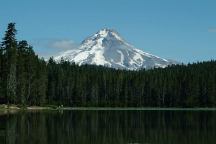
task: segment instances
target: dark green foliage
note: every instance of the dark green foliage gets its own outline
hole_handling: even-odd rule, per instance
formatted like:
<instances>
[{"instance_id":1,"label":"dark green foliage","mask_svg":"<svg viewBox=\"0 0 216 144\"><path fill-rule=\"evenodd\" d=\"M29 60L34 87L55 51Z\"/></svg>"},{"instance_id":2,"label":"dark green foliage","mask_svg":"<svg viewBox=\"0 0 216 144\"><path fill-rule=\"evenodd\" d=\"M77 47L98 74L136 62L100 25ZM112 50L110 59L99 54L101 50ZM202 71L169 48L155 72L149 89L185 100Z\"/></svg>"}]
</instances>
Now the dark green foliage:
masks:
<instances>
[{"instance_id":1,"label":"dark green foliage","mask_svg":"<svg viewBox=\"0 0 216 144\"><path fill-rule=\"evenodd\" d=\"M216 107L216 61L212 61L193 64L172 66L165 68L160 68L149 70L130 71L113 69L99 66L93 66L87 65L79 66L63 60L57 63L51 57L48 62L46 62L36 56L31 46L30 47L26 41L21 41L17 43L15 37L16 31L13 23L8 26L0 51L0 103L13 103L25 105L42 105L46 104L51 105L81 106L120 107Z\"/></svg>"},{"instance_id":2,"label":"dark green foliage","mask_svg":"<svg viewBox=\"0 0 216 144\"><path fill-rule=\"evenodd\" d=\"M49 101L53 104L62 104L70 106L100 106L143 107L215 107L216 89L215 85L216 83L216 62L214 61L199 63L195 64L171 66L164 69L160 68L151 70L130 71L118 70L102 67L86 65L84 66L79 66L62 61L58 64L53 61L53 59L50 59L48 65L48 90L47 94Z\"/></svg>"},{"instance_id":3,"label":"dark green foliage","mask_svg":"<svg viewBox=\"0 0 216 144\"><path fill-rule=\"evenodd\" d=\"M16 34L15 23L9 23L8 26L7 30L5 33L5 37L3 38L2 47L2 51L5 63L3 67L4 71L3 75L2 75L4 79L4 86L6 91L5 91L4 95L6 95L7 99L8 102L15 103L16 101L16 75L17 51L17 44L15 36Z\"/></svg>"},{"instance_id":4,"label":"dark green foliage","mask_svg":"<svg viewBox=\"0 0 216 144\"><path fill-rule=\"evenodd\" d=\"M16 38L16 31L14 23L10 23L3 39L0 51L0 103L11 103L25 105L27 104L32 105L39 105L45 103L46 91L46 85L47 85L46 81L47 77L46 70L46 63L42 60L37 57L34 52L31 46L28 45L27 41L21 41L17 43Z\"/></svg>"},{"instance_id":5,"label":"dark green foliage","mask_svg":"<svg viewBox=\"0 0 216 144\"><path fill-rule=\"evenodd\" d=\"M5 58L3 54L3 49L0 45L0 103L5 103L6 101L5 102L6 98L5 92L6 94L5 89L6 91L5 84L6 81L4 77L5 73L5 68L4 70L5 64Z\"/></svg>"}]
</instances>

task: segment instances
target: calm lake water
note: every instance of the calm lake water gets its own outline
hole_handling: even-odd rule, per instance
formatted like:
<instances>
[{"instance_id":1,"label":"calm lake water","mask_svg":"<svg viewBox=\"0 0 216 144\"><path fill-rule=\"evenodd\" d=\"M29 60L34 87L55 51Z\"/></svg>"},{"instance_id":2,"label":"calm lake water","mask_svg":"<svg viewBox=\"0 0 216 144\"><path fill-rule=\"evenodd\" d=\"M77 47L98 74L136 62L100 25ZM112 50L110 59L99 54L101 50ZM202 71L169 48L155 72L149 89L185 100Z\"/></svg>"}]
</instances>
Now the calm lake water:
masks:
<instances>
[{"instance_id":1,"label":"calm lake water","mask_svg":"<svg viewBox=\"0 0 216 144\"><path fill-rule=\"evenodd\" d=\"M54 111L46 112L19 112L12 114L0 114L0 144L216 144L216 111L82 111L78 110L79 111Z\"/></svg>"}]
</instances>

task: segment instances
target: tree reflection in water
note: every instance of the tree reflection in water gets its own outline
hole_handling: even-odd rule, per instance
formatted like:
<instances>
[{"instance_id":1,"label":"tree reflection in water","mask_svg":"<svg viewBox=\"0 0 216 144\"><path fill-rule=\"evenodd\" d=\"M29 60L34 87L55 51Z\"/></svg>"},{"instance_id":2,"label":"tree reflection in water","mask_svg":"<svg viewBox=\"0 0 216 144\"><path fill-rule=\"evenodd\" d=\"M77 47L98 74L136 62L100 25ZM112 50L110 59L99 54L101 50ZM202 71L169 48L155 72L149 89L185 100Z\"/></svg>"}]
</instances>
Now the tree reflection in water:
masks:
<instances>
[{"instance_id":1,"label":"tree reflection in water","mask_svg":"<svg viewBox=\"0 0 216 144\"><path fill-rule=\"evenodd\" d=\"M70 111L56 112L21 112L14 114L0 115L0 144L75 144L129 144L127 143L134 144L189 144L215 144L216 140L216 111Z\"/></svg>"}]
</instances>

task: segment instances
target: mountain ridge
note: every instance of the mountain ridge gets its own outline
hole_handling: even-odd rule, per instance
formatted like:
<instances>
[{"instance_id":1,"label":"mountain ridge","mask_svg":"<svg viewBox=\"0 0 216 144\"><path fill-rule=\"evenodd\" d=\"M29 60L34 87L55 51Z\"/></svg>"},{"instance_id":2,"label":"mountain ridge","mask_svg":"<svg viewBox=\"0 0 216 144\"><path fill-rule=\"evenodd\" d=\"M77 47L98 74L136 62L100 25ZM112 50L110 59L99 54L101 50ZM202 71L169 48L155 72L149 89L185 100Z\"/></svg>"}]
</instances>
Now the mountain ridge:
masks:
<instances>
[{"instance_id":1,"label":"mountain ridge","mask_svg":"<svg viewBox=\"0 0 216 144\"><path fill-rule=\"evenodd\" d=\"M72 62L74 62L79 65L85 64L98 65L114 68L119 69L136 70L144 68L147 69L158 67L162 67L163 68L169 66L167 65L177 64L172 61L164 59L159 57L145 52L141 50L136 48L132 45L127 42L122 38L118 32L113 29L105 28L100 30L96 33L88 37L84 40L82 41L80 46L76 49L68 50L53 58L57 61L58 61L63 58L65 60Z\"/></svg>"}]
</instances>

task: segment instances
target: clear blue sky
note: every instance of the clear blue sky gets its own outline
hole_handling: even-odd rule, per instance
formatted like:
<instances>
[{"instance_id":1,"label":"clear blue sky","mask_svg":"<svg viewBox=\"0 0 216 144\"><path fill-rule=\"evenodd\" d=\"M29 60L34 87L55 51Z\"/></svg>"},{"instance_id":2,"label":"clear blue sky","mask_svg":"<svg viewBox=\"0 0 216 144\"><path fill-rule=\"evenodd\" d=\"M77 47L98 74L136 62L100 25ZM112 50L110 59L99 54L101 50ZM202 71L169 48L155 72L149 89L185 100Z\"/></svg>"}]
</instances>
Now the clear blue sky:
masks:
<instances>
[{"instance_id":1,"label":"clear blue sky","mask_svg":"<svg viewBox=\"0 0 216 144\"><path fill-rule=\"evenodd\" d=\"M29 41L40 55L46 56L62 50L55 50L59 45L52 49L51 44L59 41L63 41L68 44L79 43L85 38L103 28L112 28L116 30L130 43L136 47L142 49L147 52L157 55L164 58L168 58L187 63L188 62L193 62L214 59L216 59L216 0L1 0L0 5L0 35L2 38L8 22L16 22L18 31L18 39L24 39Z\"/></svg>"}]
</instances>

